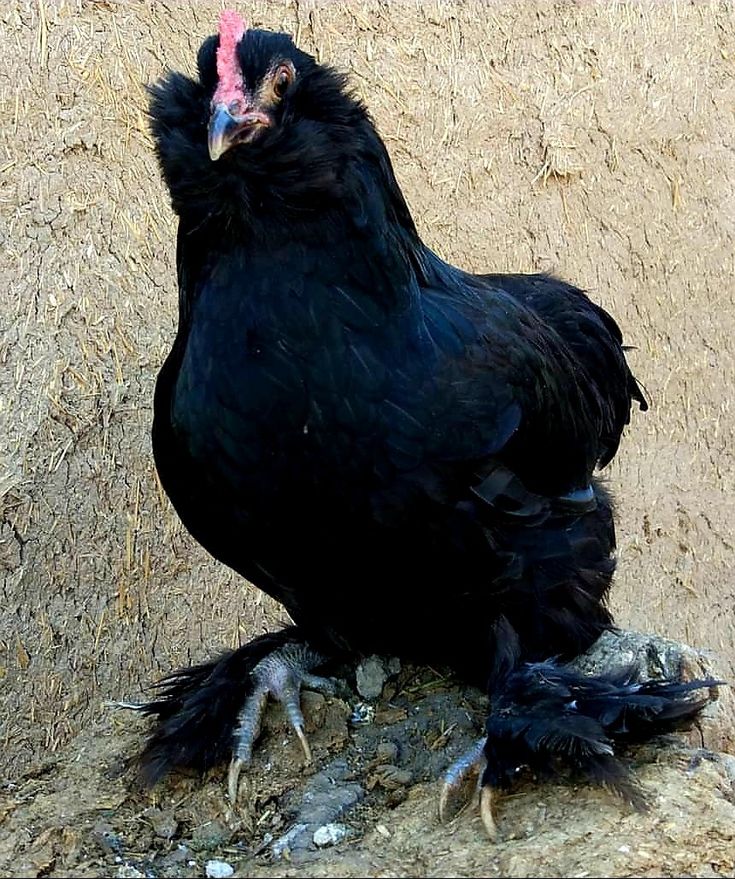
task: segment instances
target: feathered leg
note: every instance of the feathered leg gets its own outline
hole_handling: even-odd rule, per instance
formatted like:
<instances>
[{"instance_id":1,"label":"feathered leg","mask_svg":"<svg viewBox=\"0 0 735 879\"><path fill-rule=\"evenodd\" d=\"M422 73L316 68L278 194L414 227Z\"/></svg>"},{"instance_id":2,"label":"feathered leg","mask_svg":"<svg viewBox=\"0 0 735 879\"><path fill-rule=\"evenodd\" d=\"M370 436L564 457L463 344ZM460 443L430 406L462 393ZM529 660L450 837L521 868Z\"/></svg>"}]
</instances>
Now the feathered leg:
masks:
<instances>
[{"instance_id":1,"label":"feathered leg","mask_svg":"<svg viewBox=\"0 0 735 879\"><path fill-rule=\"evenodd\" d=\"M458 813L473 790L479 789L481 816L489 837L494 840L497 831L493 814L494 791L507 790L525 767L544 777L567 771L589 783L607 787L637 808L646 808L646 798L625 763L616 756L615 746L669 732L688 723L714 698L712 689L722 682L710 678L683 682L668 680L641 681L639 669L628 667L590 677L566 665L550 661L521 664L495 683L486 724L486 736L446 771L440 798L440 819L446 822Z\"/></svg>"},{"instance_id":2,"label":"feathered leg","mask_svg":"<svg viewBox=\"0 0 735 879\"><path fill-rule=\"evenodd\" d=\"M523 561L522 569L515 568L516 581L508 584L506 603L492 630L493 649L488 687L490 704L484 741L458 760L446 773L440 800L440 818L451 819L472 779L478 779L481 815L489 836L494 838L496 829L492 811L493 791L507 789L525 766L543 776L569 769L590 782L610 788L636 806L643 807L646 800L626 766L615 756L615 743L642 739L662 733L692 719L711 699L710 689L720 682L709 679L686 682L671 680L641 682L637 669L625 667L592 677L562 663L587 649L612 622L603 604L613 573L614 533L610 500L602 490L596 487L597 508L580 517L554 517L536 528L507 528L504 545Z\"/></svg>"},{"instance_id":3,"label":"feathered leg","mask_svg":"<svg viewBox=\"0 0 735 879\"><path fill-rule=\"evenodd\" d=\"M158 717L158 723L140 758L141 774L146 783L153 784L174 768L188 767L203 770L231 757L228 786L231 798L236 800L240 772L250 761L268 698L273 697L283 705L292 726L301 743L307 763L312 759L305 733L299 698L301 686L333 694L334 683L311 672L327 660L307 645L297 628L291 627L278 632L261 636L232 652L226 653L208 663L175 672L157 685L160 690L159 698L135 707L144 713Z\"/></svg>"}]
</instances>

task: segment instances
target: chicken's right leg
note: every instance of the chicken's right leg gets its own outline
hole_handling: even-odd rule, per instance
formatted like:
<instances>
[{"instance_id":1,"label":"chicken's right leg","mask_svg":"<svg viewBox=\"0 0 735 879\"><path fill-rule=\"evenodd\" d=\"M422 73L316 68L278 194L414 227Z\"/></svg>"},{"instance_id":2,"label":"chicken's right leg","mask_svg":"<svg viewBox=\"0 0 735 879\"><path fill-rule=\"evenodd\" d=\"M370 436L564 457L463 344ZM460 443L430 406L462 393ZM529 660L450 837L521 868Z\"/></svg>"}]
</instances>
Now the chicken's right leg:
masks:
<instances>
[{"instance_id":1,"label":"chicken's right leg","mask_svg":"<svg viewBox=\"0 0 735 879\"><path fill-rule=\"evenodd\" d=\"M146 783L153 784L172 769L188 767L204 770L229 758L228 788L231 798L236 799L240 772L249 762L260 730L264 711L269 695L281 703L302 746L307 762L311 759L299 698L301 686L332 694L335 690L334 681L316 676L313 671L327 659L308 646L298 629L294 627L257 638L247 644L208 663L176 672L160 682L160 698L135 706L146 714L158 716L158 723L141 756L141 773Z\"/></svg>"},{"instance_id":2,"label":"chicken's right leg","mask_svg":"<svg viewBox=\"0 0 735 879\"><path fill-rule=\"evenodd\" d=\"M304 644L289 644L269 654L257 663L251 674L254 685L253 691L245 700L237 718L237 727L235 731L233 753L228 775L228 790L230 798L234 803L237 799L239 779L242 769L250 763L254 744L259 734L266 705L269 696L277 700L284 708L290 723L300 741L307 765L311 762L311 750L304 731L304 720L300 705L300 691L302 686L332 696L336 690L334 681L311 674L312 670L325 662L325 658Z\"/></svg>"}]
</instances>

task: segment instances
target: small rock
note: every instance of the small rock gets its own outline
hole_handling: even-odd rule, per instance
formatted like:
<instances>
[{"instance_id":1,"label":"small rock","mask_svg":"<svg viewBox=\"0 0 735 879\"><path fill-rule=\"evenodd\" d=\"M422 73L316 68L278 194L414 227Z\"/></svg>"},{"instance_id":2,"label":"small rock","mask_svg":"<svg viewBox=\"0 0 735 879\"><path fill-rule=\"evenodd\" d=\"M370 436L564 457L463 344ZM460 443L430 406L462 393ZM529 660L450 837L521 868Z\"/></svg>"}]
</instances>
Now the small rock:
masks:
<instances>
[{"instance_id":1,"label":"small rock","mask_svg":"<svg viewBox=\"0 0 735 879\"><path fill-rule=\"evenodd\" d=\"M348 829L345 825L337 823L329 823L318 828L313 835L313 842L317 847L322 848L334 845L345 839L348 834Z\"/></svg>"},{"instance_id":2,"label":"small rock","mask_svg":"<svg viewBox=\"0 0 735 879\"><path fill-rule=\"evenodd\" d=\"M374 654L362 661L358 666L356 672L356 683L359 694L365 699L377 699L381 694L384 686L389 677L397 673L400 669L400 663L395 657L386 661Z\"/></svg>"},{"instance_id":3,"label":"small rock","mask_svg":"<svg viewBox=\"0 0 735 879\"><path fill-rule=\"evenodd\" d=\"M170 840L175 836L178 828L178 823L175 819L172 812L159 809L151 809L146 816L149 820L154 833L157 837Z\"/></svg>"},{"instance_id":4,"label":"small rock","mask_svg":"<svg viewBox=\"0 0 735 879\"><path fill-rule=\"evenodd\" d=\"M377 784L387 790L394 790L409 785L412 780L412 773L406 770L392 764L383 764L378 766L368 780L367 785L368 790L372 790Z\"/></svg>"},{"instance_id":5,"label":"small rock","mask_svg":"<svg viewBox=\"0 0 735 879\"><path fill-rule=\"evenodd\" d=\"M132 865L128 864L123 864L117 868L115 875L117 879L146 879L146 874L142 872Z\"/></svg>"},{"instance_id":6,"label":"small rock","mask_svg":"<svg viewBox=\"0 0 735 879\"><path fill-rule=\"evenodd\" d=\"M207 861L205 865L205 874L208 879L228 879L234 875L234 868L229 863L219 860L213 859Z\"/></svg>"},{"instance_id":7,"label":"small rock","mask_svg":"<svg viewBox=\"0 0 735 879\"><path fill-rule=\"evenodd\" d=\"M374 706L368 704L364 702L359 702L354 705L349 721L351 725L358 726L370 724L374 721L376 713Z\"/></svg>"},{"instance_id":8,"label":"small rock","mask_svg":"<svg viewBox=\"0 0 735 879\"><path fill-rule=\"evenodd\" d=\"M294 849L306 848L303 839L300 839L307 830L307 825L304 823L297 823L271 845L271 853L277 858L289 858Z\"/></svg>"},{"instance_id":9,"label":"small rock","mask_svg":"<svg viewBox=\"0 0 735 879\"><path fill-rule=\"evenodd\" d=\"M398 746L393 742L389 741L379 742L376 750L375 763L377 764L394 763L398 756Z\"/></svg>"},{"instance_id":10,"label":"small rock","mask_svg":"<svg viewBox=\"0 0 735 879\"><path fill-rule=\"evenodd\" d=\"M196 851L201 850L211 850L216 848L226 842L230 838L230 833L220 822L213 820L197 827L193 832L191 840L189 844L192 849Z\"/></svg>"}]
</instances>

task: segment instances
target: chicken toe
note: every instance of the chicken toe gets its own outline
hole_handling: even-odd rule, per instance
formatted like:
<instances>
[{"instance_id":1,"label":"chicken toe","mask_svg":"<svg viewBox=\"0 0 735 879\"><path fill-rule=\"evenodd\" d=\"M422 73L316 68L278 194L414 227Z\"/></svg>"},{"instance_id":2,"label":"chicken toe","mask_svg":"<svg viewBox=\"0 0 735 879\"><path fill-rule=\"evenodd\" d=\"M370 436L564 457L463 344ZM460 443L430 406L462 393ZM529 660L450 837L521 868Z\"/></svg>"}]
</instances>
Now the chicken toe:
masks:
<instances>
[{"instance_id":1,"label":"chicken toe","mask_svg":"<svg viewBox=\"0 0 735 879\"><path fill-rule=\"evenodd\" d=\"M333 695L337 689L334 681L312 674L313 669L324 662L324 657L305 645L297 644L288 644L263 658L252 671L253 690L246 699L238 715L234 738L233 752L228 774L228 794L233 803L237 799L240 773L250 763L254 745L259 735L268 698L273 698L283 706L287 717L301 744L307 766L311 761L311 750L304 729L305 724L300 705L300 692L302 687L320 692L326 695Z\"/></svg>"},{"instance_id":2,"label":"chicken toe","mask_svg":"<svg viewBox=\"0 0 735 879\"><path fill-rule=\"evenodd\" d=\"M481 738L476 743L449 766L444 775L439 802L439 817L442 824L450 821L464 810L478 791L480 783L480 779L486 763L483 750L486 739Z\"/></svg>"}]
</instances>

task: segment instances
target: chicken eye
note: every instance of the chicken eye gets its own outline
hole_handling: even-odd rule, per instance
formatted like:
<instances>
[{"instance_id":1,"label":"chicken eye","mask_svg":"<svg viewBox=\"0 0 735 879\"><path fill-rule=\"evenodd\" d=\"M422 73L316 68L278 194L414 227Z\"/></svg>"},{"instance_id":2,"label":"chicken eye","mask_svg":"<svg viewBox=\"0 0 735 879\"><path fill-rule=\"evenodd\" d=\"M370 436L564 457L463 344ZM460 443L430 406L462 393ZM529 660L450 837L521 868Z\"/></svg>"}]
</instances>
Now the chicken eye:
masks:
<instances>
[{"instance_id":1,"label":"chicken eye","mask_svg":"<svg viewBox=\"0 0 735 879\"><path fill-rule=\"evenodd\" d=\"M273 90L277 98L282 98L288 89L293 79L293 72L289 67L284 65L278 68L273 79Z\"/></svg>"}]
</instances>

